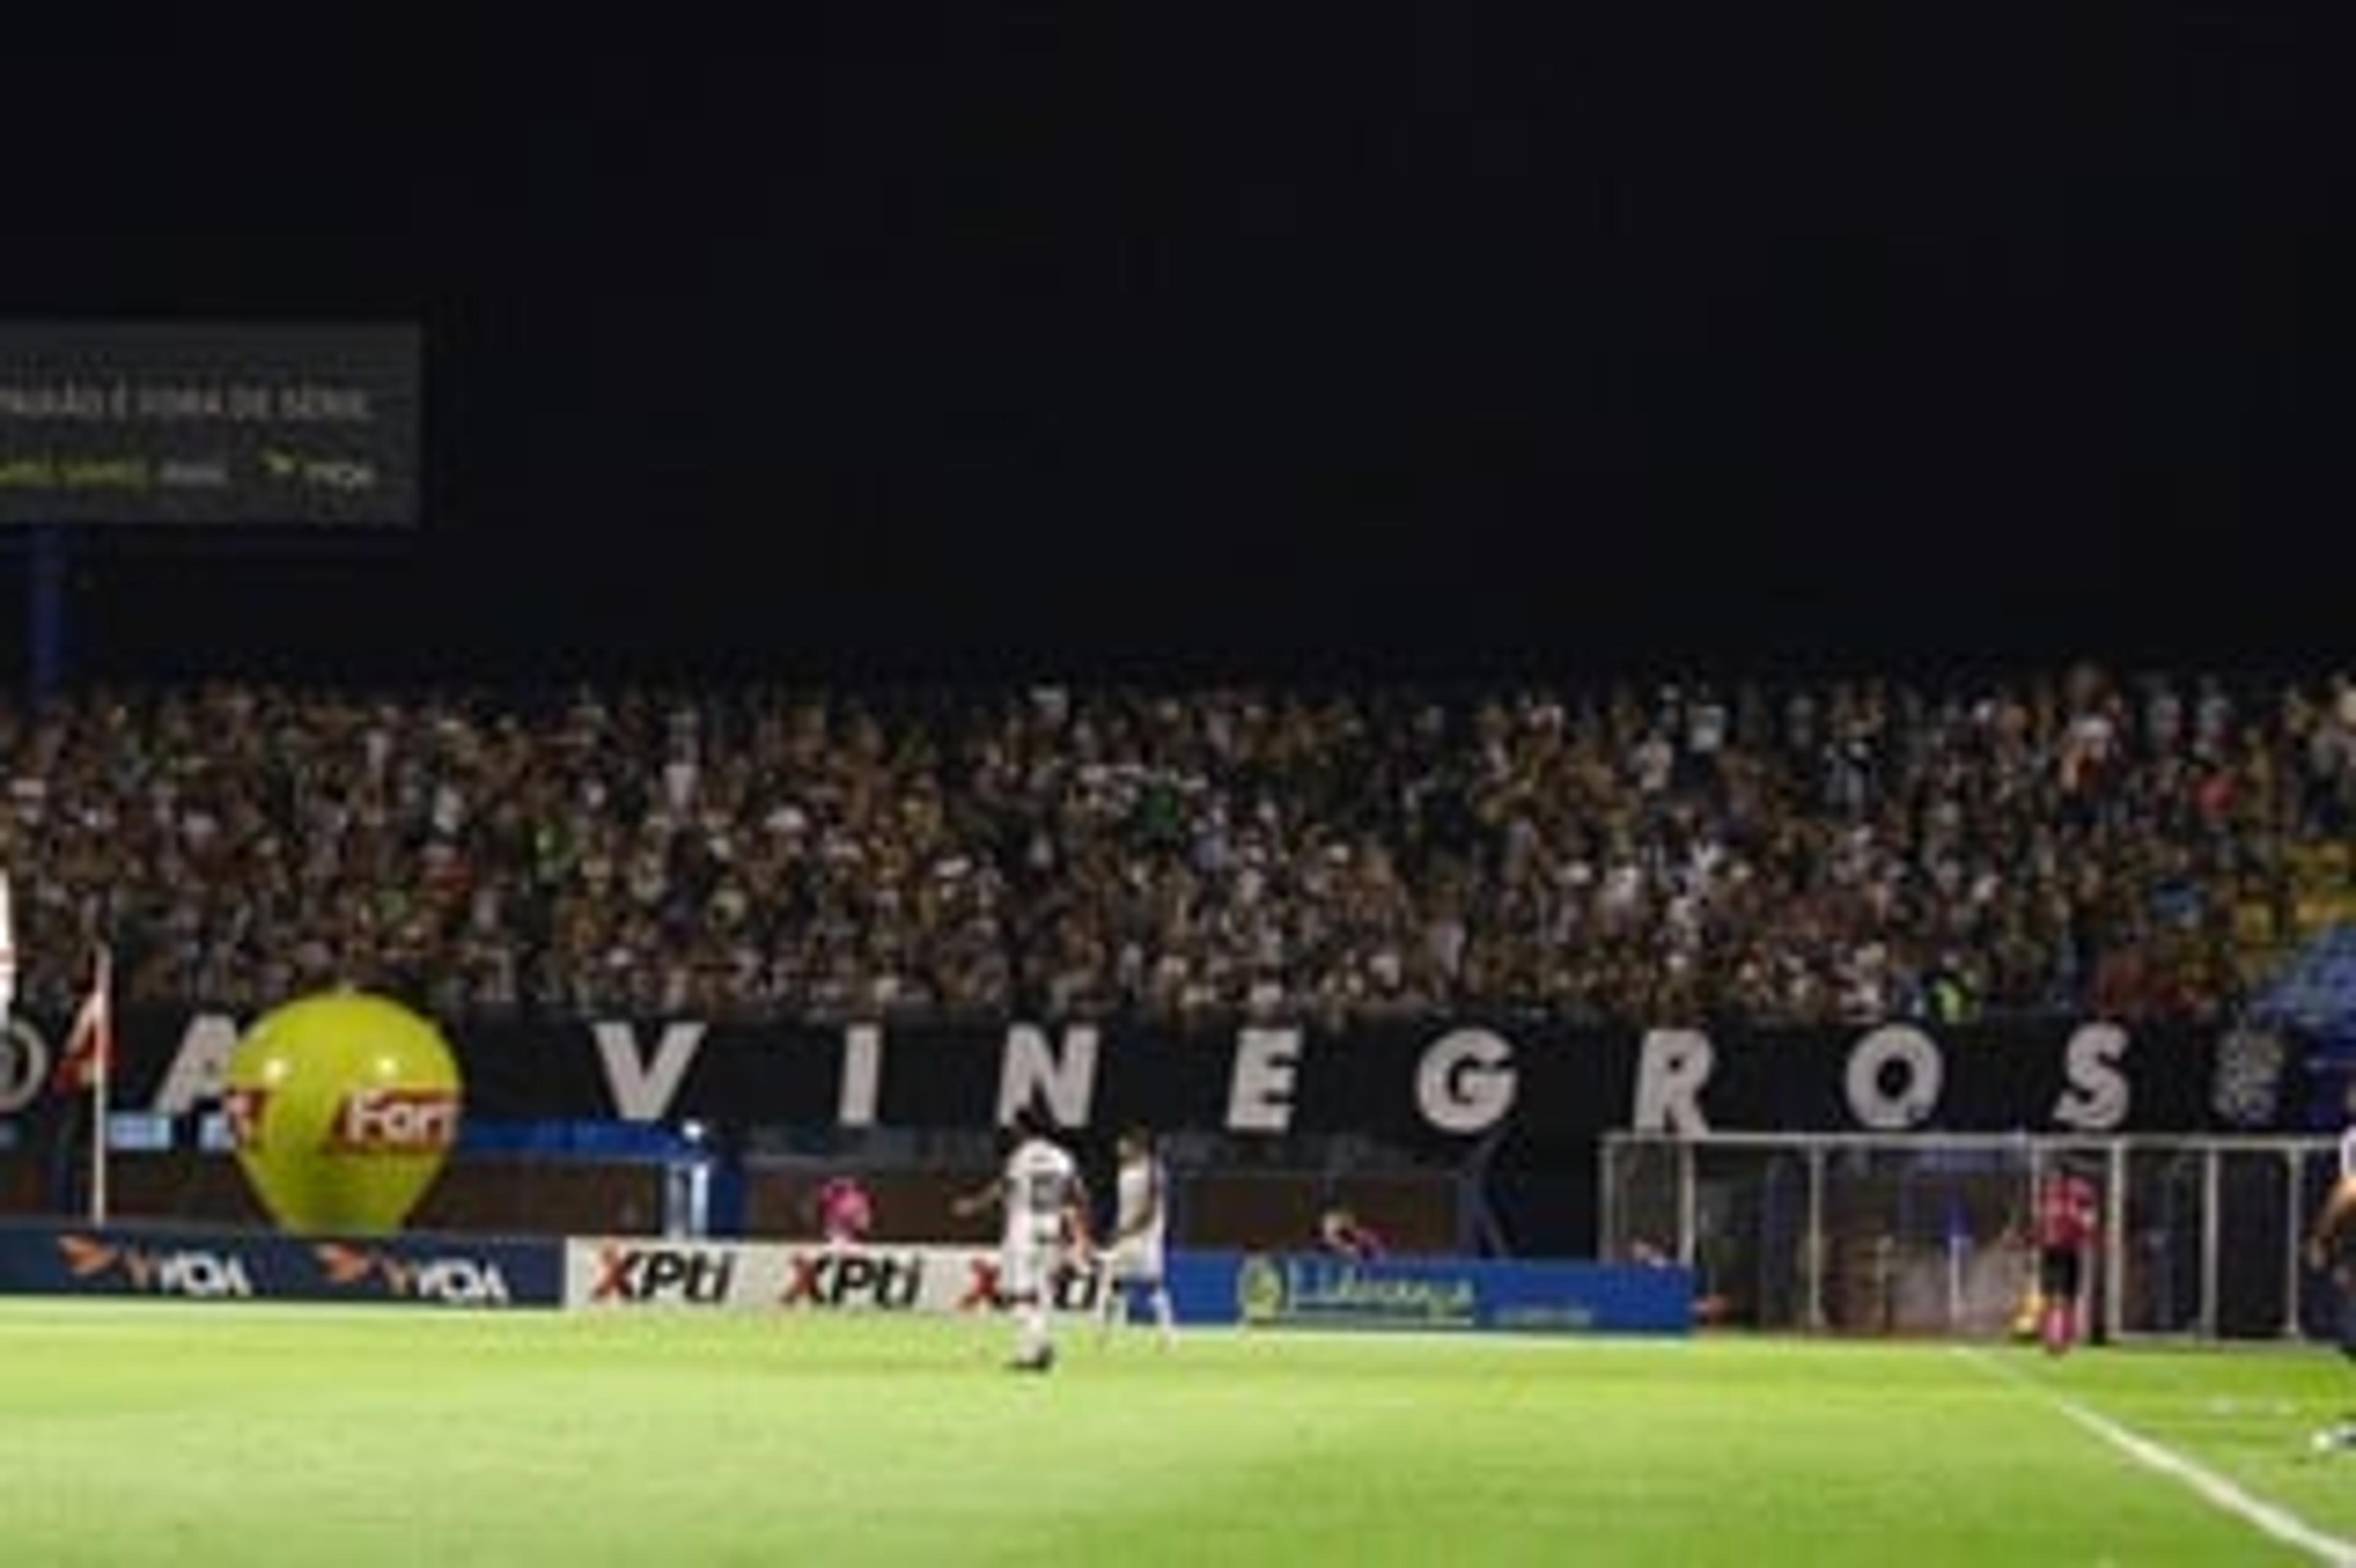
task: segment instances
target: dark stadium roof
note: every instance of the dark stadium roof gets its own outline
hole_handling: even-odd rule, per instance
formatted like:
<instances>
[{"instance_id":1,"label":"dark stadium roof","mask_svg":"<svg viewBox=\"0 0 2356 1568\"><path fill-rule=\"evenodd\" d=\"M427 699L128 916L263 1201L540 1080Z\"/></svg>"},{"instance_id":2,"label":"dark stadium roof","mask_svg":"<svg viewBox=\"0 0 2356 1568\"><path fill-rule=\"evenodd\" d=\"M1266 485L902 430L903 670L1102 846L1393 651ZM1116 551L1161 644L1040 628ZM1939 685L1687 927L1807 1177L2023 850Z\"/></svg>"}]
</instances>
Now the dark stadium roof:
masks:
<instances>
[{"instance_id":1,"label":"dark stadium roof","mask_svg":"<svg viewBox=\"0 0 2356 1568\"><path fill-rule=\"evenodd\" d=\"M220 540L103 535L80 549L72 603L77 668L151 675L232 666L316 675L599 668L828 674L1611 668L1655 662L2287 656L2336 638L2342 573L2317 569L2347 509L2323 472L2327 389L2310 315L2350 205L2316 118L2297 10L2158 3L2106 21L1879 18L1843 34L1731 6L1718 23L1505 35L1434 13L1402 35L1289 39L1205 21L1071 35L982 13L917 39L842 38L804 56L459 57L391 69L353 50L214 61L194 53L13 70L0 313L421 318L429 331L430 514L423 535L223 553Z\"/></svg>"}]
</instances>

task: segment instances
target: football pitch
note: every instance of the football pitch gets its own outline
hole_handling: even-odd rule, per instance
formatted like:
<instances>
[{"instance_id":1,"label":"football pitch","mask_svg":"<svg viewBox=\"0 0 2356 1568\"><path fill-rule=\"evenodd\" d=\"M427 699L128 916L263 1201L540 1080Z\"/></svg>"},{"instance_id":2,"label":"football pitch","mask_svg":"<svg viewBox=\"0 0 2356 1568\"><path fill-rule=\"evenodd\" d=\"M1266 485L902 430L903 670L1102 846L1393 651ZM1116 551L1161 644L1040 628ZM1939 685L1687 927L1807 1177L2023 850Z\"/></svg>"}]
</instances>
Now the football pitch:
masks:
<instances>
[{"instance_id":1,"label":"football pitch","mask_svg":"<svg viewBox=\"0 0 2356 1568\"><path fill-rule=\"evenodd\" d=\"M1140 1329L1102 1345L1082 1329L1047 1377L1006 1372L1003 1326L976 1321L670 1314L541 1315L16 1300L0 1302L0 1562L11 1564L1066 1563L2254 1563L2356 1560L2356 1453L2315 1453L2308 1435L2356 1407L2356 1374L2322 1349L2095 1349L2053 1364L2029 1350L1708 1338L1688 1342L1198 1331L1165 1354Z\"/></svg>"}]
</instances>

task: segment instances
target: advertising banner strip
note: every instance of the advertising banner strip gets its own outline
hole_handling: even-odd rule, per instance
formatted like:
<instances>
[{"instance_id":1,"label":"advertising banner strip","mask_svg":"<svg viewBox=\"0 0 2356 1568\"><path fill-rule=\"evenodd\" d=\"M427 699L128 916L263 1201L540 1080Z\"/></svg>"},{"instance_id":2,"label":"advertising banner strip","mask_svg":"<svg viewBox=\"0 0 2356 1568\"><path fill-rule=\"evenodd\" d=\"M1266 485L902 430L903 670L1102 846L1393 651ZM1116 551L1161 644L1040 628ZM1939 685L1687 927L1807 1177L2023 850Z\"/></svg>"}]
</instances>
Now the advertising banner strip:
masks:
<instances>
[{"instance_id":1,"label":"advertising banner strip","mask_svg":"<svg viewBox=\"0 0 2356 1568\"><path fill-rule=\"evenodd\" d=\"M1239 1321L1251 1327L1436 1330L1440 1329L1654 1335L1688 1334L1694 1327L1695 1275L1686 1267L1437 1258L1365 1261L1311 1254L1250 1254L1182 1252L1173 1255L1170 1283L1177 1314L1188 1321Z\"/></svg>"},{"instance_id":2,"label":"advertising banner strip","mask_svg":"<svg viewBox=\"0 0 2356 1568\"><path fill-rule=\"evenodd\" d=\"M934 1245L830 1247L822 1243L705 1242L635 1237L573 1238L565 1243L564 1302L577 1308L665 1308L755 1311L879 1311L941 1315L987 1314L1002 1307L1001 1255L995 1248ZM1065 1269L1055 1281L1054 1310L1086 1315L1098 1311L1105 1285L1101 1265L1094 1260Z\"/></svg>"},{"instance_id":3,"label":"advertising banner strip","mask_svg":"<svg viewBox=\"0 0 2356 1568\"><path fill-rule=\"evenodd\" d=\"M2240 1133L2305 1130L2321 1108L2335 1131L2343 1116L2335 1088L2323 1106L2306 1064L2312 1042L2260 1029L2061 1020L1943 1027L1901 1024L1792 1029L1592 1028L1534 1020L1451 1018L1339 1029L1274 1024L1181 1032L1142 1024L724 1024L696 1019L467 1020L445 1028L465 1084L467 1120L619 1122L644 1125L780 1124L843 1129L991 1127L1009 1105L1035 1104L1070 1131L1105 1133L1129 1124L1246 1136L1346 1132L1391 1137L1443 1155L1502 1134L1586 1149L1604 1132L1781 1131L1907 1133ZM115 1019L117 1108L177 1118L212 1110L246 1019L218 1012L135 1008ZM68 1019L19 1014L0 1041L0 1117L43 1118L65 1108L48 1087Z\"/></svg>"},{"instance_id":4,"label":"advertising banner strip","mask_svg":"<svg viewBox=\"0 0 2356 1568\"><path fill-rule=\"evenodd\" d=\"M301 1238L222 1230L0 1224L0 1294L164 1297L197 1300L390 1303L486 1309L547 1307L774 1312L881 1312L965 1317L1004 1309L998 1250L956 1245L865 1246L616 1237L530 1241L407 1235L368 1239ZM1693 1275L1685 1268L1436 1259L1362 1262L1324 1257L1179 1251L1172 1254L1167 1279L1181 1322L1196 1325L1681 1334L1692 1328ZM1109 1285L1098 1258L1063 1269L1054 1280L1053 1309L1062 1315L1095 1315Z\"/></svg>"},{"instance_id":5,"label":"advertising banner strip","mask_svg":"<svg viewBox=\"0 0 2356 1568\"><path fill-rule=\"evenodd\" d=\"M1436 1259L1365 1262L1308 1256L1181 1252L1172 1254L1167 1280L1180 1321L1191 1325L1539 1331L1619 1334L1685 1334L1693 1328L1694 1277L1685 1268ZM1001 1309L998 1253L991 1249L937 1245L829 1247L820 1243L723 1243L616 1237L571 1240L566 1248L565 1303L577 1308L767 1311L851 1311L969 1316ZM1066 1270L1055 1281L1054 1308L1065 1314L1094 1314L1109 1286L1098 1259Z\"/></svg>"},{"instance_id":6,"label":"advertising banner strip","mask_svg":"<svg viewBox=\"0 0 2356 1568\"><path fill-rule=\"evenodd\" d=\"M410 1235L363 1239L300 1238L232 1231L11 1224L0 1227L0 1294L169 1297L202 1300L377 1303L492 1309L557 1307L562 1300L562 1243Z\"/></svg>"}]
</instances>

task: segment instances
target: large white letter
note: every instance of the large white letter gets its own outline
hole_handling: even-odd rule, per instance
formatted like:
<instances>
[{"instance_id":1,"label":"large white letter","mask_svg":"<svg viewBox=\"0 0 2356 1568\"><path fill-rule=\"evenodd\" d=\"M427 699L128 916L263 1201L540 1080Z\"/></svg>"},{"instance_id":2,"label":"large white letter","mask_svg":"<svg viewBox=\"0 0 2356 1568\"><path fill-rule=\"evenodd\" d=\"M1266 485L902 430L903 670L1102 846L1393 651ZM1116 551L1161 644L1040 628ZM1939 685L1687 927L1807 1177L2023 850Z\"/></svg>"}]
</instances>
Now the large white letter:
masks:
<instances>
[{"instance_id":1,"label":"large white letter","mask_svg":"<svg viewBox=\"0 0 2356 1568\"><path fill-rule=\"evenodd\" d=\"M2127 1079L2116 1067L2131 1042L2126 1031L2114 1023L2094 1023L2080 1028L2072 1036L2064 1051L2067 1085L2052 1110L2054 1121L2084 1131L2110 1130L2122 1126L2130 1110L2131 1088Z\"/></svg>"},{"instance_id":2,"label":"large white letter","mask_svg":"<svg viewBox=\"0 0 2356 1568\"><path fill-rule=\"evenodd\" d=\"M1240 1030L1234 1065L1226 1125L1234 1132L1283 1133L1290 1129L1296 1064L1301 1049L1301 1033L1295 1028L1250 1027Z\"/></svg>"},{"instance_id":3,"label":"large white letter","mask_svg":"<svg viewBox=\"0 0 2356 1568\"><path fill-rule=\"evenodd\" d=\"M1861 1126L1875 1131L1902 1131L1921 1125L1936 1107L1943 1087L1944 1060L1936 1044L1921 1030L1903 1025L1887 1025L1870 1031L1853 1050L1847 1068L1846 1087L1849 1107ZM1895 1093L1885 1092L1880 1082L1884 1069L1894 1062L1905 1067L1905 1082Z\"/></svg>"},{"instance_id":4,"label":"large white letter","mask_svg":"<svg viewBox=\"0 0 2356 1568\"><path fill-rule=\"evenodd\" d=\"M883 1035L881 1027L871 1022L849 1025L844 1031L841 1079L839 1096L838 1123L842 1128L873 1126L879 1089Z\"/></svg>"},{"instance_id":5,"label":"large white letter","mask_svg":"<svg viewBox=\"0 0 2356 1568\"><path fill-rule=\"evenodd\" d=\"M1643 1039L1631 1125L1632 1130L1646 1133L1670 1132L1681 1136L1706 1135L1710 1129L1697 1099L1714 1071L1714 1049L1707 1035L1697 1030L1657 1029L1648 1030Z\"/></svg>"},{"instance_id":6,"label":"large white letter","mask_svg":"<svg viewBox=\"0 0 2356 1568\"><path fill-rule=\"evenodd\" d=\"M1044 1093L1050 1112L1059 1127L1084 1127L1089 1124L1099 1034L1095 1025L1075 1025L1065 1030L1060 1061L1043 1031L1034 1026L1018 1023L1009 1029L1002 1056L997 1121L1003 1127L1039 1093Z\"/></svg>"},{"instance_id":7,"label":"large white letter","mask_svg":"<svg viewBox=\"0 0 2356 1568\"><path fill-rule=\"evenodd\" d=\"M156 1115L177 1116L188 1114L198 1103L217 1101L226 1089L229 1063L240 1038L236 1021L226 1014L204 1013L191 1019L150 1108Z\"/></svg>"},{"instance_id":8,"label":"large white letter","mask_svg":"<svg viewBox=\"0 0 2356 1568\"><path fill-rule=\"evenodd\" d=\"M642 1061L633 1028L625 1022L605 1021L592 1024L593 1035L601 1057L607 1086L619 1116L626 1122L655 1122L664 1118L685 1074L699 1051L706 1026L698 1021L667 1024L651 1061Z\"/></svg>"},{"instance_id":9,"label":"large white letter","mask_svg":"<svg viewBox=\"0 0 2356 1568\"><path fill-rule=\"evenodd\" d=\"M1417 1103L1426 1121L1438 1131L1460 1134L1480 1133L1497 1124L1511 1109L1517 1091L1511 1044L1492 1031L1462 1028L1441 1036L1424 1052L1417 1074Z\"/></svg>"}]
</instances>

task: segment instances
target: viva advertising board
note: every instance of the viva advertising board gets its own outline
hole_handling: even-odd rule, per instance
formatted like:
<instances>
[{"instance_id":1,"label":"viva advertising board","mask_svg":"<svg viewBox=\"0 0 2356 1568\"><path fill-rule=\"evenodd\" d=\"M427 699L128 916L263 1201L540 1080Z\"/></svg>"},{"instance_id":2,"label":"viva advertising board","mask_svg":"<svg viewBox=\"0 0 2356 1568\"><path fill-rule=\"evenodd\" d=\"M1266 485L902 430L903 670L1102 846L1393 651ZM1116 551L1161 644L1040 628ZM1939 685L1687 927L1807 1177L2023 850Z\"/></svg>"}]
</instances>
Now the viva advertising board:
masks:
<instances>
[{"instance_id":1,"label":"viva advertising board","mask_svg":"<svg viewBox=\"0 0 2356 1568\"><path fill-rule=\"evenodd\" d=\"M32 1224L0 1227L0 1294L128 1296L196 1300L379 1303L477 1308L552 1307L561 1301L562 1244L555 1241L499 1241L451 1237L299 1239L245 1232Z\"/></svg>"}]
</instances>

